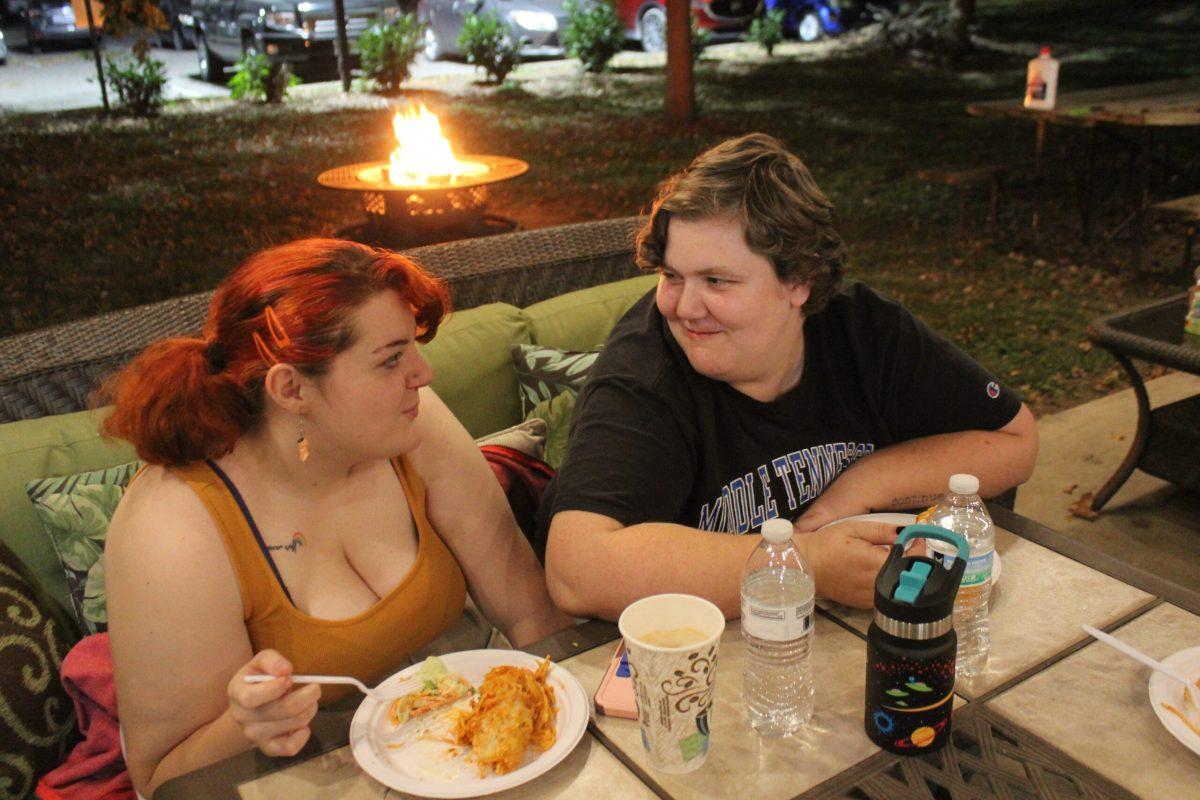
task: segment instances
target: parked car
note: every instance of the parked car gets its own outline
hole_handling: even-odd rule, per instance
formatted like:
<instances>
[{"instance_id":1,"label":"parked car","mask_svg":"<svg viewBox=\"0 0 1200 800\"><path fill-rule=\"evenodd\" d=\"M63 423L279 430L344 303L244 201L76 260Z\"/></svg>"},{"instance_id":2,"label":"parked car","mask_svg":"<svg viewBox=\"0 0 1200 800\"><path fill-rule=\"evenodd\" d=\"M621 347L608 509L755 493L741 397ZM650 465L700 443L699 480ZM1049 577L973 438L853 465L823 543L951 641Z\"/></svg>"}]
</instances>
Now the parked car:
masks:
<instances>
[{"instance_id":1,"label":"parked car","mask_svg":"<svg viewBox=\"0 0 1200 800\"><path fill-rule=\"evenodd\" d=\"M881 11L894 10L898 3L894 0L876 0L870 3L859 0L765 0L767 11L782 9L785 14L783 27L785 35L794 36L802 42L812 42L828 36L836 36L852 28L875 20Z\"/></svg>"},{"instance_id":2,"label":"parked car","mask_svg":"<svg viewBox=\"0 0 1200 800\"><path fill-rule=\"evenodd\" d=\"M165 30L158 31L159 43L165 47L171 47L176 50L191 49L195 47L195 24L192 12L192 0L156 0L156 4L162 10L168 26Z\"/></svg>"},{"instance_id":3,"label":"parked car","mask_svg":"<svg viewBox=\"0 0 1200 800\"><path fill-rule=\"evenodd\" d=\"M77 21L75 12L69 0L29 0L23 15L27 46L33 52L39 51L44 44L52 42L88 41L90 36L86 18Z\"/></svg>"},{"instance_id":4,"label":"parked car","mask_svg":"<svg viewBox=\"0 0 1200 800\"><path fill-rule=\"evenodd\" d=\"M201 76L207 81L222 82L225 66L250 53L263 53L271 63L299 63L327 61L336 57L337 24L332 0L192 0L195 42ZM378 19L392 20L398 18L401 9L394 0L345 0L346 27L352 56L358 37Z\"/></svg>"},{"instance_id":5,"label":"parked car","mask_svg":"<svg viewBox=\"0 0 1200 800\"><path fill-rule=\"evenodd\" d=\"M625 26L627 38L639 42L645 52L663 52L666 48L667 13L664 0L617 0L618 15ZM697 26L717 34L736 33L746 30L760 8L760 0L692 0L691 6Z\"/></svg>"},{"instance_id":6,"label":"parked car","mask_svg":"<svg viewBox=\"0 0 1200 800\"><path fill-rule=\"evenodd\" d=\"M507 27L512 41L523 41L520 51L524 56L561 56L564 52L559 33L566 23L567 17L562 0L419 0L417 8L418 19L425 24L425 56L428 60L464 55L457 41L467 14L495 14Z\"/></svg>"},{"instance_id":7,"label":"parked car","mask_svg":"<svg viewBox=\"0 0 1200 800\"><path fill-rule=\"evenodd\" d=\"M6 65L7 59L8 51L3 32L4 31L0 30L0 66Z\"/></svg>"},{"instance_id":8,"label":"parked car","mask_svg":"<svg viewBox=\"0 0 1200 800\"><path fill-rule=\"evenodd\" d=\"M0 17L7 18L16 18L22 15L27 5L26 0L0 0Z\"/></svg>"},{"instance_id":9,"label":"parked car","mask_svg":"<svg viewBox=\"0 0 1200 800\"><path fill-rule=\"evenodd\" d=\"M837 0L765 0L766 11L782 10L784 12L783 31L785 35L794 36L804 42L815 42L827 35L833 36L843 32L840 10Z\"/></svg>"}]
</instances>

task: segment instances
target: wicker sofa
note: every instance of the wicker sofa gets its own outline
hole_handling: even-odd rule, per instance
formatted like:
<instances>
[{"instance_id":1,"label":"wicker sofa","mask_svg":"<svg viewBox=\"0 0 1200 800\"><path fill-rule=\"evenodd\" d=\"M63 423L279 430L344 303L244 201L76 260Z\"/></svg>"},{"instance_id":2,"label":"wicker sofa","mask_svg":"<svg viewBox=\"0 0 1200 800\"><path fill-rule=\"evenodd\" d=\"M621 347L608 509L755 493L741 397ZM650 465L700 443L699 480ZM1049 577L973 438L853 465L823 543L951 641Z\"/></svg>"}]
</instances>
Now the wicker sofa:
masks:
<instances>
[{"instance_id":1,"label":"wicker sofa","mask_svg":"<svg viewBox=\"0 0 1200 800\"><path fill-rule=\"evenodd\" d=\"M0 556L0 582L19 580L26 596L20 603L0 584L0 627L16 619L19 647L0 634L0 701L13 708L17 695L34 693L36 702L12 723L0 718L0 735L55 742L60 758L73 728L70 706L57 688L59 666L66 649L80 637L61 560L26 492L28 482L114 467L131 461L135 456L128 443L101 440L96 430L96 413L87 411L88 396L100 380L157 338L200 331L211 293L202 293L0 339ZM653 276L637 276L632 257L634 217L495 236L415 249L408 254L450 284L456 310L425 350L435 372L434 388L477 438L522 421L517 378L510 352L512 343L541 344L570 350L591 348L602 342L619 316L653 284ZM17 797L31 776L48 768L46 761L16 767L0 758L0 781L7 777Z\"/></svg>"}]
</instances>

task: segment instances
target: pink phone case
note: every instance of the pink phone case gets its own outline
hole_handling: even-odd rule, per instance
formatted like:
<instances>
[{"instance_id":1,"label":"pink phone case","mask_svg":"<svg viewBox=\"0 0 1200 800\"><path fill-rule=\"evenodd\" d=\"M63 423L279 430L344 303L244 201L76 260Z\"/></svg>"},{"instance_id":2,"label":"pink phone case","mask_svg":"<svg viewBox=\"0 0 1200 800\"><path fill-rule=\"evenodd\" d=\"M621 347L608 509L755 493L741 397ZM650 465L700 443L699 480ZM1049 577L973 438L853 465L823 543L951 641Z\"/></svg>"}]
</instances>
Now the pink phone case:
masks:
<instances>
[{"instance_id":1,"label":"pink phone case","mask_svg":"<svg viewBox=\"0 0 1200 800\"><path fill-rule=\"evenodd\" d=\"M614 654L607 671L595 695L595 703L598 712L606 715L631 719L637 719L637 709L633 686L623 640Z\"/></svg>"}]
</instances>

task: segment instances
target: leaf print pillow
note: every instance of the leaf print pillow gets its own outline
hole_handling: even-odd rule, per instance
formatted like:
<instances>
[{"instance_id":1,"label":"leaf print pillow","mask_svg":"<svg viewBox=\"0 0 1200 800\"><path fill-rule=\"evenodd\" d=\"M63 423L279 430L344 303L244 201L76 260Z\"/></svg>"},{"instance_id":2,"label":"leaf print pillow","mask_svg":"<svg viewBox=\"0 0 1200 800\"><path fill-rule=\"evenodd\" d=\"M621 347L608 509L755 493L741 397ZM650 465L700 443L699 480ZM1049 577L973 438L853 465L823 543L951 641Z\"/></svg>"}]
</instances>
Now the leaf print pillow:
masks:
<instances>
[{"instance_id":1,"label":"leaf print pillow","mask_svg":"<svg viewBox=\"0 0 1200 800\"><path fill-rule=\"evenodd\" d=\"M109 523L132 477L143 464L140 460L120 466L62 477L47 478L27 483L26 491L55 548L66 574L72 606L81 630L89 635L107 630L103 551Z\"/></svg>"},{"instance_id":2,"label":"leaf print pillow","mask_svg":"<svg viewBox=\"0 0 1200 800\"><path fill-rule=\"evenodd\" d=\"M592 366L599 354L599 350L583 351L568 351L545 346L520 344L510 347L521 394L523 416L527 418L534 407L566 391L577 393L583 385Z\"/></svg>"}]
</instances>

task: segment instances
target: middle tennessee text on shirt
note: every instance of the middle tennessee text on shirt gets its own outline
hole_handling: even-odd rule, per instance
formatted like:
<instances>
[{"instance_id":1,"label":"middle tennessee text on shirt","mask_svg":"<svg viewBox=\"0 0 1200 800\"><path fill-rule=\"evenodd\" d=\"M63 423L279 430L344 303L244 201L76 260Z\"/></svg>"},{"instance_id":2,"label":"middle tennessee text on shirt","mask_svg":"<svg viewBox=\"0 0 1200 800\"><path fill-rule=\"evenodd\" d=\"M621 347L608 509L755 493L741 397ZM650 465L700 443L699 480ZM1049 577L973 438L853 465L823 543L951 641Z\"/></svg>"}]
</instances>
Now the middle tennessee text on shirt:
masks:
<instances>
[{"instance_id":1,"label":"middle tennessee text on shirt","mask_svg":"<svg viewBox=\"0 0 1200 800\"><path fill-rule=\"evenodd\" d=\"M833 442L788 452L727 483L716 498L702 507L696 527L702 530L744 534L758 529L765 520L781 516L777 501L780 486L788 508L782 515L791 518L805 505L817 497L846 467L875 449L874 443Z\"/></svg>"}]
</instances>

